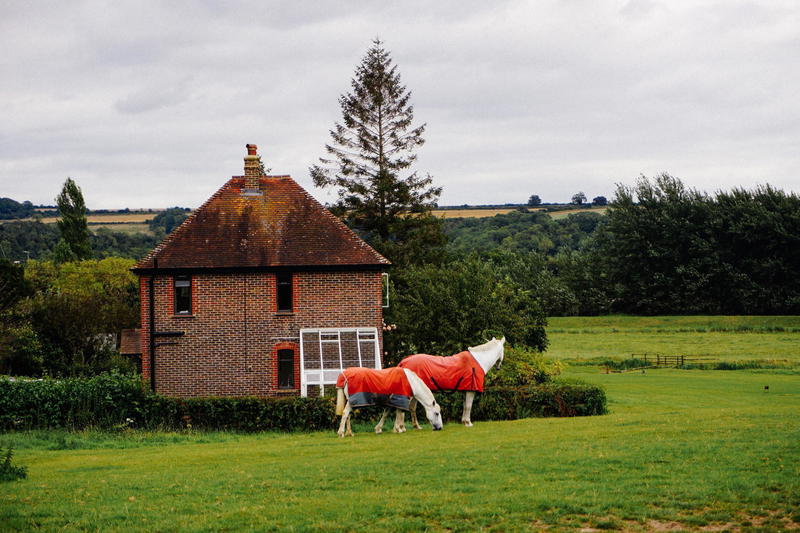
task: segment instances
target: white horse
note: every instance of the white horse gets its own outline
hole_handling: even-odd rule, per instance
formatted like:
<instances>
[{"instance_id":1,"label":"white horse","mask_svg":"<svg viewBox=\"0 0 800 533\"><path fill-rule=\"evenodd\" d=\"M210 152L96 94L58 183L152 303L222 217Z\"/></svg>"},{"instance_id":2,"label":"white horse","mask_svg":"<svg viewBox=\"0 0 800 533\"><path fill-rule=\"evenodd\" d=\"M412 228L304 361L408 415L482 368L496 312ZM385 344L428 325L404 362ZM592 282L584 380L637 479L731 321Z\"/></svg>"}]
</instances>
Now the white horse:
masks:
<instances>
[{"instance_id":1,"label":"white horse","mask_svg":"<svg viewBox=\"0 0 800 533\"><path fill-rule=\"evenodd\" d=\"M433 391L465 391L462 422L466 427L472 427L471 410L476 392L483 392L483 377L496 363L499 368L503 361L505 338L497 339L493 337L490 341L478 346L468 348L467 352L445 357L420 354L407 357L399 363L399 367L413 370ZM414 429L421 429L416 416L416 404L412 398L409 405ZM396 424L404 425L404 413L398 411Z\"/></svg>"},{"instance_id":2,"label":"white horse","mask_svg":"<svg viewBox=\"0 0 800 533\"><path fill-rule=\"evenodd\" d=\"M405 432L404 417L399 415L408 409L411 402L422 404L433 430L442 430L441 409L430 390L419 376L409 369L391 368L380 370L358 367L352 367L342 372L337 381L337 397L336 414L343 416L337 433L340 437L353 436L350 421L352 408L373 405L383 405L388 406L375 429L375 433L381 433L389 406L396 408L398 413L393 430L397 433Z\"/></svg>"}]
</instances>

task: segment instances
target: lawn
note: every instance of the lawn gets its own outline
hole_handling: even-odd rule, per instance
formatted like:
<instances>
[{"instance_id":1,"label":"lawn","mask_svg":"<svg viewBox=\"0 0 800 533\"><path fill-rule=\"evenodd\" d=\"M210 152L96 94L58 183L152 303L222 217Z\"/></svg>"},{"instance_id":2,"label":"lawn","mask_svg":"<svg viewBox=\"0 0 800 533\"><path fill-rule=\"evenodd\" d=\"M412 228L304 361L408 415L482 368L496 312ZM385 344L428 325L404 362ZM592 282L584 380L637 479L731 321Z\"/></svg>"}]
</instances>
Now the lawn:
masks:
<instances>
[{"instance_id":1,"label":"lawn","mask_svg":"<svg viewBox=\"0 0 800 533\"><path fill-rule=\"evenodd\" d=\"M800 364L800 316L747 317L727 316L673 317L604 316L600 317L550 317L547 330L550 341L547 356L558 359L575 360L598 358L624 358L644 352L691 356L710 357L725 361L761 360L783 362L793 366Z\"/></svg>"},{"instance_id":2,"label":"lawn","mask_svg":"<svg viewBox=\"0 0 800 533\"><path fill-rule=\"evenodd\" d=\"M0 523L3 530L204 531L375 531L492 531L608 529L732 529L772 531L800 526L800 375L787 371L694 371L667 369L625 374L602 374L592 367L578 366L566 373L606 386L611 414L597 417L478 423L470 429L450 424L444 430L374 435L362 424L354 439L337 439L333 433L239 435L224 433L84 433L42 432L1 434L0 444L14 444L19 463L29 466L28 480L0 484Z\"/></svg>"}]
</instances>

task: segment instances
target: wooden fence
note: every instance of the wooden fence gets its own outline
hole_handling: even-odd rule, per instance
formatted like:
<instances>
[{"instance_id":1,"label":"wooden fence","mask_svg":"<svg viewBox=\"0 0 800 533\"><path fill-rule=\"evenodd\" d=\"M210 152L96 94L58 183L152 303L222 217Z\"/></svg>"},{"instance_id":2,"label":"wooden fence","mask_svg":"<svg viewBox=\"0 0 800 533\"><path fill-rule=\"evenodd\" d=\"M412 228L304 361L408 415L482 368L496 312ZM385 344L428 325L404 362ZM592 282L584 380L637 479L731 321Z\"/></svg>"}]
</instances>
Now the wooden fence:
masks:
<instances>
[{"instance_id":1,"label":"wooden fence","mask_svg":"<svg viewBox=\"0 0 800 533\"><path fill-rule=\"evenodd\" d=\"M644 362L641 365L619 370L612 370L606 365L606 373L613 372L628 372L641 370L649 368L670 367L680 368L688 364L698 364L716 362L716 358L704 356L678 355L672 355L657 353L646 352L644 353L637 353L631 354L630 358Z\"/></svg>"}]
</instances>

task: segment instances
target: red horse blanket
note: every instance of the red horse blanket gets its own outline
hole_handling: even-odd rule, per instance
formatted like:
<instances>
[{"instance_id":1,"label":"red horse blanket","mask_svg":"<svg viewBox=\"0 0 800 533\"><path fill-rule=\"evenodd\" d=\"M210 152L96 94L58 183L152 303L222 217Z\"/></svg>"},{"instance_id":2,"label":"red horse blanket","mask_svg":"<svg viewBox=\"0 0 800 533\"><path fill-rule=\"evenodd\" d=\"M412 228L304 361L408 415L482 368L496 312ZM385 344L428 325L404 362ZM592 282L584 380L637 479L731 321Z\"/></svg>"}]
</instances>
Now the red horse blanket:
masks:
<instances>
[{"instance_id":1,"label":"red horse blanket","mask_svg":"<svg viewBox=\"0 0 800 533\"><path fill-rule=\"evenodd\" d=\"M485 373L481 366L468 350L451 356L436 356L424 354L417 354L406 357L399 364L399 368L407 368L415 372L432 391L472 391L483 392Z\"/></svg>"},{"instance_id":2,"label":"red horse blanket","mask_svg":"<svg viewBox=\"0 0 800 533\"><path fill-rule=\"evenodd\" d=\"M358 407L378 405L408 410L410 398L414 395L404 370L396 367L379 370L360 367L352 367L344 370L337 379L336 388L343 388L346 382L348 389L349 400L351 407Z\"/></svg>"}]
</instances>

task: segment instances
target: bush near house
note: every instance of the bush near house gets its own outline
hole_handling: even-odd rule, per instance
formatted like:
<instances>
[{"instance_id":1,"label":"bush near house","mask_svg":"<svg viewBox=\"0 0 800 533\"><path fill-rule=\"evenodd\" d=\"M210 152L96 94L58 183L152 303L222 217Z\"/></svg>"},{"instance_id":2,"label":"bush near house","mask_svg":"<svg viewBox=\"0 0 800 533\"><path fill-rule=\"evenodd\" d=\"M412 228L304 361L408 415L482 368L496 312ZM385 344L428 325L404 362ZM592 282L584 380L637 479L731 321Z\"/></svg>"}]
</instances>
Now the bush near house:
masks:
<instances>
[{"instance_id":1,"label":"bush near house","mask_svg":"<svg viewBox=\"0 0 800 533\"><path fill-rule=\"evenodd\" d=\"M179 399L156 395L145 389L138 378L114 374L106 374L90 378L27 380L0 379L0 430L19 430L61 428L77 430L91 427L100 429L123 430L130 428L164 429L168 430L186 428L210 430L255 431L310 431L332 429L337 425L333 398L284 397L280 398L207 398ZM605 394L601 388L583 383L558 381L537 385L490 388L479 396L473 409L473 420L507 420L533 416L578 416L606 413ZM439 395L445 420L460 420L463 394Z\"/></svg>"}]
</instances>

